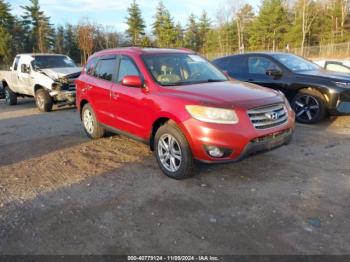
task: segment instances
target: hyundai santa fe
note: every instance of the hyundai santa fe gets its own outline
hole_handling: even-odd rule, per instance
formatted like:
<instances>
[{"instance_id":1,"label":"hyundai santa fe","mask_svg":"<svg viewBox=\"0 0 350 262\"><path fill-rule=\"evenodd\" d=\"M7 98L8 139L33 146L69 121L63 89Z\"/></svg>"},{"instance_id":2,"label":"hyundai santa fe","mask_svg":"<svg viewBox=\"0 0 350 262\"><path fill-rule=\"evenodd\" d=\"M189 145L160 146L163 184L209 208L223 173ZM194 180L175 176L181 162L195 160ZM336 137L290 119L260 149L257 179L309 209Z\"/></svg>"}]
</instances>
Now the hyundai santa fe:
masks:
<instances>
[{"instance_id":1,"label":"hyundai santa fe","mask_svg":"<svg viewBox=\"0 0 350 262\"><path fill-rule=\"evenodd\" d=\"M339 115L350 115L350 75L345 73L326 71L319 66L300 57L292 54L284 53L249 53L224 57L214 60L213 63L221 69L227 72L230 77L278 90L282 91L291 102L292 107L296 114L296 120L302 123L309 124L313 124L322 120L328 115L338 116Z\"/></svg>"},{"instance_id":2,"label":"hyundai santa fe","mask_svg":"<svg viewBox=\"0 0 350 262\"><path fill-rule=\"evenodd\" d=\"M127 135L147 143L154 153L161 170L170 178L181 179L191 176L194 172L195 162L220 163L239 160L249 155L281 146L289 143L293 134L295 115L284 95L280 92L250 84L232 80L204 58L189 50L160 49L123 48L100 51L91 56L76 83L77 89L77 105L85 131L90 138L95 139L103 137L106 130Z\"/></svg>"}]
</instances>

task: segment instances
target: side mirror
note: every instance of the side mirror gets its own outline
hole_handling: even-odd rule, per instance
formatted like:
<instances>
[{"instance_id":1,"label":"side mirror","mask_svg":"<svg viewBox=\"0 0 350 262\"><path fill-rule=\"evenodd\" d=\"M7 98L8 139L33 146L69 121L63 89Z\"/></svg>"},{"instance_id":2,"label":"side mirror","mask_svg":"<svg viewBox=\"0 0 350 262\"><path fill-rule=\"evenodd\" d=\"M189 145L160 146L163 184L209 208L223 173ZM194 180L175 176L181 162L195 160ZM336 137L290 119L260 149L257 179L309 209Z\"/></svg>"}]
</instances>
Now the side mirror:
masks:
<instances>
[{"instance_id":1,"label":"side mirror","mask_svg":"<svg viewBox=\"0 0 350 262\"><path fill-rule=\"evenodd\" d=\"M143 86L143 82L141 78L141 77L134 75L128 75L130 76L125 76L122 80L122 85L132 87L136 87L141 88Z\"/></svg>"},{"instance_id":2,"label":"side mirror","mask_svg":"<svg viewBox=\"0 0 350 262\"><path fill-rule=\"evenodd\" d=\"M282 76L283 75L282 71L274 69L270 69L266 71L266 75L276 78L278 78Z\"/></svg>"},{"instance_id":3,"label":"side mirror","mask_svg":"<svg viewBox=\"0 0 350 262\"><path fill-rule=\"evenodd\" d=\"M21 73L27 73L27 75L30 71L30 67L28 65L24 64L22 64L21 67Z\"/></svg>"},{"instance_id":4,"label":"side mirror","mask_svg":"<svg viewBox=\"0 0 350 262\"><path fill-rule=\"evenodd\" d=\"M13 69L12 65L11 67L10 65L10 71L14 70Z\"/></svg>"}]
</instances>

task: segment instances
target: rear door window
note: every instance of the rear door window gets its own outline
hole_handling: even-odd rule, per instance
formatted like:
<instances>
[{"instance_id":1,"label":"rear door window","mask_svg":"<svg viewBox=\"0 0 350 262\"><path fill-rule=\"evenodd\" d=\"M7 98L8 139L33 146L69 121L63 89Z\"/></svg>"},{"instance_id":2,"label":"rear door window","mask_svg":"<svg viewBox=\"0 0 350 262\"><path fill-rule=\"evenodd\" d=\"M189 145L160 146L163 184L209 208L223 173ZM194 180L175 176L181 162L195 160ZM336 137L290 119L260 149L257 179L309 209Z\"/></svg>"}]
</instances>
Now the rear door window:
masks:
<instances>
[{"instance_id":1,"label":"rear door window","mask_svg":"<svg viewBox=\"0 0 350 262\"><path fill-rule=\"evenodd\" d=\"M117 68L117 64L116 57L111 57L107 58L102 58L99 60L95 75L98 78L108 81L112 81L114 73L115 73Z\"/></svg>"}]
</instances>

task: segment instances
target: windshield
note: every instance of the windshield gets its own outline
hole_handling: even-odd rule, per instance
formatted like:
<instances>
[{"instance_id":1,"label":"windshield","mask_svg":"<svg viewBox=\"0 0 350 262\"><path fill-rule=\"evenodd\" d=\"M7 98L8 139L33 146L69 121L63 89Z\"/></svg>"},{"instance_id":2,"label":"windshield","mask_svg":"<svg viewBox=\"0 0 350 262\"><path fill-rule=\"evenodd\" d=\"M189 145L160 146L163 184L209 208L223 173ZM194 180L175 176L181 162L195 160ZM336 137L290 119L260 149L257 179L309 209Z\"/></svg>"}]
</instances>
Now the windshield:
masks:
<instances>
[{"instance_id":1,"label":"windshield","mask_svg":"<svg viewBox=\"0 0 350 262\"><path fill-rule=\"evenodd\" d=\"M320 68L319 66L302 58L298 56L287 54L273 54L272 56L289 69L294 72L299 72L308 71L319 70Z\"/></svg>"},{"instance_id":2,"label":"windshield","mask_svg":"<svg viewBox=\"0 0 350 262\"><path fill-rule=\"evenodd\" d=\"M227 77L208 61L197 55L189 54L163 54L159 55L145 55L142 57L146 66L153 77L160 85L167 86L172 86L202 83L228 81Z\"/></svg>"},{"instance_id":3,"label":"windshield","mask_svg":"<svg viewBox=\"0 0 350 262\"><path fill-rule=\"evenodd\" d=\"M35 56L33 61L31 63L34 70L44 69L53 68L69 68L76 67L75 63L69 57L65 56L52 56L54 55L49 56L45 55L47 56Z\"/></svg>"}]
</instances>

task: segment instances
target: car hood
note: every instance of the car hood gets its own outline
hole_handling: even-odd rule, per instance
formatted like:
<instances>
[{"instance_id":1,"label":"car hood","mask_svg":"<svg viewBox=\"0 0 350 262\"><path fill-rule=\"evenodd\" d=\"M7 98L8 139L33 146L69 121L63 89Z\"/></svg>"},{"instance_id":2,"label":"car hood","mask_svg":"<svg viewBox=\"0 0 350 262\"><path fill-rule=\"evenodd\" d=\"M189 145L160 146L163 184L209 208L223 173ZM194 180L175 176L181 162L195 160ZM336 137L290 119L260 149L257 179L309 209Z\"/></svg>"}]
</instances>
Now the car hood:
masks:
<instances>
[{"instance_id":1,"label":"car hood","mask_svg":"<svg viewBox=\"0 0 350 262\"><path fill-rule=\"evenodd\" d=\"M56 80L57 79L64 77L68 77L68 79L71 75L72 77L76 75L77 78L80 73L81 73L82 69L83 68L77 67L72 67L68 68L57 68L41 69L40 71L42 72L51 78Z\"/></svg>"},{"instance_id":2,"label":"car hood","mask_svg":"<svg viewBox=\"0 0 350 262\"><path fill-rule=\"evenodd\" d=\"M227 81L223 82L205 83L180 86L175 88L178 91L176 95L185 96L190 99L198 100L204 104L212 104L218 106L241 107L246 108L250 108L262 106L270 104L284 102L283 96L277 91L252 84L238 81Z\"/></svg>"},{"instance_id":3,"label":"car hood","mask_svg":"<svg viewBox=\"0 0 350 262\"><path fill-rule=\"evenodd\" d=\"M321 78L333 81L341 81L350 82L350 74L343 73L330 71L324 70L316 70L312 71L307 71L299 73L298 74L298 75L305 76Z\"/></svg>"}]
</instances>

